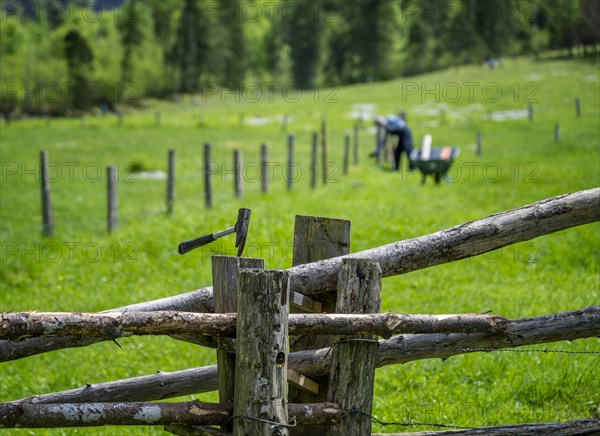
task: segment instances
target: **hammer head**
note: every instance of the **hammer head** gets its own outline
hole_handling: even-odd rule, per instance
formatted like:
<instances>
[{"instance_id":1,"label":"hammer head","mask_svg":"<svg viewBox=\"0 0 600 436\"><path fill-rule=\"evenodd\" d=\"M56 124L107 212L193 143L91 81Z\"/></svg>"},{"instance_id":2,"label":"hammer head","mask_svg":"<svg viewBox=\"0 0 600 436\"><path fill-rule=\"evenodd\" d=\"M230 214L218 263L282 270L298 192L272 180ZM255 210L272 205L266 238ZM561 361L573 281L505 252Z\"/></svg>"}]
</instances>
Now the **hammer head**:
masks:
<instances>
[{"instance_id":1,"label":"hammer head","mask_svg":"<svg viewBox=\"0 0 600 436\"><path fill-rule=\"evenodd\" d=\"M235 247L238 247L237 256L240 257L244 249L248 232L251 209L241 208L238 212L238 219L234 227L235 228L236 238Z\"/></svg>"}]
</instances>

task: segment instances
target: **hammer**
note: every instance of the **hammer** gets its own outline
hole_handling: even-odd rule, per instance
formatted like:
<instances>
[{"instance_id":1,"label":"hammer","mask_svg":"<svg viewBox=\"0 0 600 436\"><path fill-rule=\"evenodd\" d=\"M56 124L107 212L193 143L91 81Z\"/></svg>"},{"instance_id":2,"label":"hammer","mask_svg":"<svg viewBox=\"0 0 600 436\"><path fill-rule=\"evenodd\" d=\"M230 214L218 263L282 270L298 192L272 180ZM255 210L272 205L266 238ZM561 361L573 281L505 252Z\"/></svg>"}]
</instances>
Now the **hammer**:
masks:
<instances>
[{"instance_id":1,"label":"hammer","mask_svg":"<svg viewBox=\"0 0 600 436\"><path fill-rule=\"evenodd\" d=\"M208 244L216 240L221 237L232 233L236 233L236 240L235 245L238 249L237 254L238 258L242 254L245 244L249 226L249 222L251 209L241 208L238 212L238 219L234 226L221 231L202 236L188 241L181 242L178 247L178 251L180 254L184 254L194 249Z\"/></svg>"}]
</instances>

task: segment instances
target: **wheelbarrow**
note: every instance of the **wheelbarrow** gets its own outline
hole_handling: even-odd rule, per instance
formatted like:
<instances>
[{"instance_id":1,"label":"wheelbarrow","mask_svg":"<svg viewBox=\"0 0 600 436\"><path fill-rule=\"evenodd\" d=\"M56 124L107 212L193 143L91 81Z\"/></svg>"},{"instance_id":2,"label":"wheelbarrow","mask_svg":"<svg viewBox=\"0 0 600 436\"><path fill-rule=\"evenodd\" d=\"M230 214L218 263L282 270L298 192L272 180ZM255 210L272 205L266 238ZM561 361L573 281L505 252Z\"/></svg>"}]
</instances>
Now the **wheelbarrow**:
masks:
<instances>
[{"instance_id":1,"label":"wheelbarrow","mask_svg":"<svg viewBox=\"0 0 600 436\"><path fill-rule=\"evenodd\" d=\"M425 185L426 175L433 175L436 184L439 184L442 178L446 178L448 171L454 160L458 156L460 149L456 147L437 147L425 148L414 149L409 156L412 166L420 170L421 174L421 183Z\"/></svg>"}]
</instances>

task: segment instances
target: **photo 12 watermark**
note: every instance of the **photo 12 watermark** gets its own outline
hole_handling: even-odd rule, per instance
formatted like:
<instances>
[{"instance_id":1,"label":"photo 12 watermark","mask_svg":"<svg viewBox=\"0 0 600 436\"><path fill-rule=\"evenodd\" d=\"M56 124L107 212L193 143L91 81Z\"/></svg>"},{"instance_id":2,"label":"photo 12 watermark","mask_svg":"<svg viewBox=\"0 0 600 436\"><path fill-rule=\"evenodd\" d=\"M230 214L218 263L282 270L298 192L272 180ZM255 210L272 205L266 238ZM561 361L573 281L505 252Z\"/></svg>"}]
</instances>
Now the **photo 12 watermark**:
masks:
<instances>
[{"instance_id":1,"label":"photo 12 watermark","mask_svg":"<svg viewBox=\"0 0 600 436\"><path fill-rule=\"evenodd\" d=\"M498 183L502 182L519 183L540 183L541 179L539 178L540 168L536 162L515 162L510 164L494 162L464 161L454 161L448 168L447 172L444 177L445 181L451 183L456 183L460 182L465 183ZM411 168L410 163L406 163L401 174L401 178L402 182L408 182L410 176L415 174L418 170ZM447 164L440 162L440 167Z\"/></svg>"},{"instance_id":2,"label":"photo 12 watermark","mask_svg":"<svg viewBox=\"0 0 600 436\"><path fill-rule=\"evenodd\" d=\"M339 86L333 83L326 83L314 82L312 88L307 89L300 87L296 82L279 82L275 81L263 82L255 82L251 81L236 85L232 87L224 87L218 82L213 82L205 81L200 84L198 91L202 94L202 103L206 103L211 99L217 99L222 103L256 103L260 101L272 103L278 98L288 103L296 103L305 97L315 103L339 103L337 96L339 90Z\"/></svg>"},{"instance_id":3,"label":"photo 12 watermark","mask_svg":"<svg viewBox=\"0 0 600 436\"><path fill-rule=\"evenodd\" d=\"M101 83L93 81L87 81L83 83L72 81L52 81L48 82L32 81L3 81L0 85L0 101L5 104L22 98L29 104L34 104L38 105L45 104L51 105L63 102L72 104L76 98L91 104L100 104L106 101L113 101L119 103L132 104L139 103L141 96L139 84L131 81L125 82Z\"/></svg>"},{"instance_id":4,"label":"photo 12 watermark","mask_svg":"<svg viewBox=\"0 0 600 436\"><path fill-rule=\"evenodd\" d=\"M107 245L92 241L64 241L58 242L54 241L42 242L22 242L2 241L1 246L1 255L2 263L6 264L12 261L17 261L23 264L36 263L57 263L61 262L74 263L138 263L139 244L135 242L114 242Z\"/></svg>"},{"instance_id":5,"label":"photo 12 watermark","mask_svg":"<svg viewBox=\"0 0 600 436\"><path fill-rule=\"evenodd\" d=\"M105 181L108 176L107 165L91 161L84 162L74 161L57 162L49 161L46 165L46 177L49 183L63 182L70 183L77 183L81 181L88 183L99 183ZM26 162L22 161L18 162L3 162L0 166L0 179L2 183L16 182L31 183L40 183L41 179L41 162ZM134 162L128 162L124 164L114 163L110 165L114 168L116 179L122 183L138 183L137 173L132 171L138 165Z\"/></svg>"},{"instance_id":6,"label":"photo 12 watermark","mask_svg":"<svg viewBox=\"0 0 600 436\"><path fill-rule=\"evenodd\" d=\"M511 98L514 103L538 103L539 84L532 81L522 83L516 82L513 83L505 89L500 83L491 81L483 82L470 81L460 82L427 82L403 81L401 85L401 99L402 103L407 103L410 98L417 98L418 102L423 103L427 102L444 103L455 103L466 100L469 103L481 102L496 103L503 98Z\"/></svg>"},{"instance_id":7,"label":"photo 12 watermark","mask_svg":"<svg viewBox=\"0 0 600 436\"><path fill-rule=\"evenodd\" d=\"M324 178L330 183L339 183L340 166L335 162L328 161L324 166L323 163L306 164L295 162L289 162L269 161L263 162L249 161L237 166L232 162L210 162L203 164L202 177L210 176L215 181L222 183L228 183L235 179L236 173L242 182L250 184L263 182L264 178L269 183L273 183L277 180L281 180L292 183L297 183L310 177L314 177L317 180Z\"/></svg>"}]
</instances>

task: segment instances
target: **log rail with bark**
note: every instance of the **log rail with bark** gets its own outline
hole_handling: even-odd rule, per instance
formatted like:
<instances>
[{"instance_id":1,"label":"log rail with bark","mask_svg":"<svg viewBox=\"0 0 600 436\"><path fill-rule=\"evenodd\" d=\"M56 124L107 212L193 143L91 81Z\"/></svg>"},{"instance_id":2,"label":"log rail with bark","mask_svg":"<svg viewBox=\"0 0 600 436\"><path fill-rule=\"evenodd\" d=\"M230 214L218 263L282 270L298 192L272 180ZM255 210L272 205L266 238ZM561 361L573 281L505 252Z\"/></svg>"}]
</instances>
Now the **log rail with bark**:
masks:
<instances>
[{"instance_id":1,"label":"log rail with bark","mask_svg":"<svg viewBox=\"0 0 600 436\"><path fill-rule=\"evenodd\" d=\"M110 340L135 335L208 335L222 337L234 337L236 328L237 313L213 314L166 311L151 312L72 313L50 313L36 312L4 313L0 314L0 338L17 341L30 337L47 336L51 337L70 336L94 337L103 340ZM387 338L400 333L470 333L477 332L492 333L505 331L508 321L500 316L485 314L426 315L378 313L365 315L353 314L290 314L289 319L289 335L331 335L374 334Z\"/></svg>"},{"instance_id":2,"label":"log rail with bark","mask_svg":"<svg viewBox=\"0 0 600 436\"><path fill-rule=\"evenodd\" d=\"M387 340L380 340L376 360L377 367L395 364L402 364L418 360L433 358L445 359L455 355L515 347L562 341L572 341L578 339L600 337L600 306L592 306L588 308L541 316L509 320L505 331L492 333L414 334L406 334L395 336ZM13 402L15 403L75 403L98 402L139 401L151 401L217 390L217 365L203 367L171 372L160 371L155 374L96 384L89 384L85 387L60 392L38 395ZM331 348L324 348L317 350L301 351L289 354L288 367L297 371L308 377L328 374L331 362Z\"/></svg>"},{"instance_id":3,"label":"log rail with bark","mask_svg":"<svg viewBox=\"0 0 600 436\"><path fill-rule=\"evenodd\" d=\"M343 256L290 268L290 291L313 297L321 293L335 290L336 282L343 258L348 257L371 259L379 263L384 277L402 274L421 269L478 255L510 245L569 228L600 221L600 187L588 190L557 196L516 209L495 214L482 219L466 223L435 233ZM214 304L211 286L191 292L147 302L121 307L107 311L161 311L214 312ZM92 338L63 337L59 338L33 338L18 342L0 340L0 361L8 361L63 348L86 346L99 340Z\"/></svg>"},{"instance_id":4,"label":"log rail with bark","mask_svg":"<svg viewBox=\"0 0 600 436\"><path fill-rule=\"evenodd\" d=\"M72 404L0 403L0 428L16 428L20 427L35 428L76 427L114 425L223 425L233 417L233 405L225 403L204 403L197 401L189 402L147 402L97 403ZM290 417L300 423L309 425L338 423L342 416L342 412L338 405L331 403L319 403L317 404L289 404L288 411Z\"/></svg>"}]
</instances>

